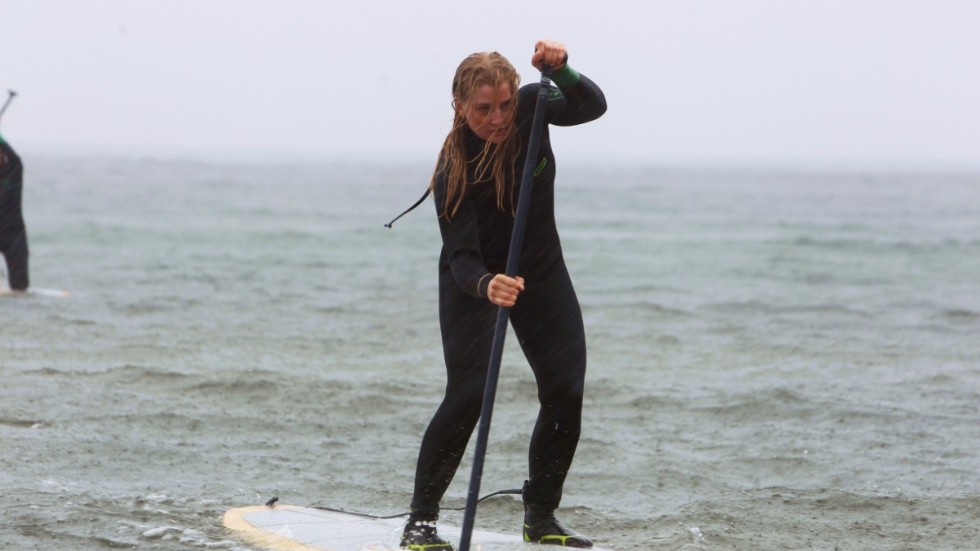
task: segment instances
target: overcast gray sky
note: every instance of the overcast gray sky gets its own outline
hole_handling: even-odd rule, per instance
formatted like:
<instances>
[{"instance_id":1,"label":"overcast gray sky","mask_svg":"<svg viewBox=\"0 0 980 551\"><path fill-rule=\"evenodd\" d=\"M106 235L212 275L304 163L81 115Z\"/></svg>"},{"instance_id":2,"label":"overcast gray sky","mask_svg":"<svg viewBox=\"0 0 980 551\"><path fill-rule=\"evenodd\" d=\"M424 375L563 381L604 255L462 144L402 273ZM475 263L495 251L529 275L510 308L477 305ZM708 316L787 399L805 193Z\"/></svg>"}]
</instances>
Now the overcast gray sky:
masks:
<instances>
[{"instance_id":1,"label":"overcast gray sky","mask_svg":"<svg viewBox=\"0 0 980 551\"><path fill-rule=\"evenodd\" d=\"M527 83L538 79L529 61L535 39L554 38L568 44L571 64L603 87L610 109L602 119L579 129L556 129L552 132L562 159L762 161L980 162L980 2L969 0L790 0L562 1L364 0L0 0L0 88L19 92L0 125L5 137L21 150L104 150L163 155L235 152L329 158L433 159L451 120L449 86L458 61L473 51L495 49L511 59Z\"/></svg>"}]
</instances>

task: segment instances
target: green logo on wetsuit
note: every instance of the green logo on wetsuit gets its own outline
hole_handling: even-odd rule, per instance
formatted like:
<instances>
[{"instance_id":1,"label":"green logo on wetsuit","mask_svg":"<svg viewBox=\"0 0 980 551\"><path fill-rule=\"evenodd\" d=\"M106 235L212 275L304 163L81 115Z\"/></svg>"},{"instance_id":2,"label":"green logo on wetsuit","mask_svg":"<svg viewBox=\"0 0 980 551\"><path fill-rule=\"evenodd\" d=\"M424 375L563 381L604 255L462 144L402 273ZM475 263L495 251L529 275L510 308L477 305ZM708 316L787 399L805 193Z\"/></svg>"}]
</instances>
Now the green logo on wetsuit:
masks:
<instances>
[{"instance_id":1,"label":"green logo on wetsuit","mask_svg":"<svg viewBox=\"0 0 980 551\"><path fill-rule=\"evenodd\" d=\"M541 174L544 170L547 165L547 157L543 157L533 172L533 175L535 178Z\"/></svg>"}]
</instances>

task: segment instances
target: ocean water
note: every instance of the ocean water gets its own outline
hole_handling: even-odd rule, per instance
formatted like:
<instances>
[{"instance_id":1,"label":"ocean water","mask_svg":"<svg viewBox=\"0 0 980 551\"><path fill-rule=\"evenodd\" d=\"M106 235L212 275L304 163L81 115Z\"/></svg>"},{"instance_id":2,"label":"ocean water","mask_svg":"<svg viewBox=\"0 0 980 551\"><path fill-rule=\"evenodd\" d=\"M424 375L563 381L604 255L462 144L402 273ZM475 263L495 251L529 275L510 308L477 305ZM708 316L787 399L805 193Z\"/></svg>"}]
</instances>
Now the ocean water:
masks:
<instances>
[{"instance_id":1,"label":"ocean water","mask_svg":"<svg viewBox=\"0 0 980 551\"><path fill-rule=\"evenodd\" d=\"M967 170L671 167L561 164L559 168L558 217L566 258L583 307L589 346L585 427L559 516L603 546L619 550L975 550L980 535L980 172ZM435 303L439 237L431 202L387 229L381 225L416 199L428 182L428 163L266 163L26 156L25 213L30 238L33 285L71 291L67 298L26 295L0 299L0 549L253 549L220 526L224 510L270 499L388 515L407 511L419 440L445 385ZM519 487L526 476L526 445L537 407L533 380L511 334L507 341L481 493ZM518 532L521 503L506 495L483 503L476 518L478 528ZM472 455L468 455L446 498L446 508L464 506ZM458 522L462 513L446 510L444 522Z\"/></svg>"}]
</instances>

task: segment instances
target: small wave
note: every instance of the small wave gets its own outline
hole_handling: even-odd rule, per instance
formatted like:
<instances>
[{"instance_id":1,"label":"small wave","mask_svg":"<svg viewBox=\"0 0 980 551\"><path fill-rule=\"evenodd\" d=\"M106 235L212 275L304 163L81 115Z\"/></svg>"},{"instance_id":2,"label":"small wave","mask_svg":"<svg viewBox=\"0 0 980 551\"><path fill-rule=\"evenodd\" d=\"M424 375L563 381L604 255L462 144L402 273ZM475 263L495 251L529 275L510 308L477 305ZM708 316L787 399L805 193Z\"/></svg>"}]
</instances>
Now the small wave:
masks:
<instances>
[{"instance_id":1,"label":"small wave","mask_svg":"<svg viewBox=\"0 0 980 551\"><path fill-rule=\"evenodd\" d=\"M682 310L665 306L649 301L641 301L632 306L635 308L644 311L664 316L681 317L688 317L692 315L688 312Z\"/></svg>"},{"instance_id":2,"label":"small wave","mask_svg":"<svg viewBox=\"0 0 980 551\"><path fill-rule=\"evenodd\" d=\"M25 372L38 375L54 377L109 377L121 381L130 381L151 379L162 380L178 380L186 377L186 374L170 370L133 364L124 364L124 365L102 369L64 369L45 367Z\"/></svg>"},{"instance_id":3,"label":"small wave","mask_svg":"<svg viewBox=\"0 0 980 551\"><path fill-rule=\"evenodd\" d=\"M721 395L705 400L696 400L689 405L693 410L709 413L716 416L735 418L741 420L752 418L770 418L777 415L781 417L805 417L813 415L820 411L820 405L813 402L808 398L786 388L775 388L732 395Z\"/></svg>"},{"instance_id":4,"label":"small wave","mask_svg":"<svg viewBox=\"0 0 980 551\"><path fill-rule=\"evenodd\" d=\"M865 318L871 317L869 313L839 304L805 304L799 305L772 308L774 312L782 313L823 314L843 314Z\"/></svg>"},{"instance_id":5,"label":"small wave","mask_svg":"<svg viewBox=\"0 0 980 551\"><path fill-rule=\"evenodd\" d=\"M775 315L780 314L840 314L863 318L867 318L871 316L868 312L854 308L844 304L826 303L795 304L791 305L771 304L754 300L752 301L727 301L707 305L705 309L726 313L736 313L740 315L753 314Z\"/></svg>"},{"instance_id":6,"label":"small wave","mask_svg":"<svg viewBox=\"0 0 980 551\"><path fill-rule=\"evenodd\" d=\"M943 316L948 319L955 322L966 322L971 323L980 320L980 313L970 310L954 308L955 309L950 309L943 312Z\"/></svg>"},{"instance_id":7,"label":"small wave","mask_svg":"<svg viewBox=\"0 0 980 551\"><path fill-rule=\"evenodd\" d=\"M186 379L189 375L172 370L133 364L126 364L121 366L111 368L105 372L120 381L137 382L169 382L178 381Z\"/></svg>"},{"instance_id":8,"label":"small wave","mask_svg":"<svg viewBox=\"0 0 980 551\"><path fill-rule=\"evenodd\" d=\"M651 395L632 398L627 402L627 406L631 409L635 408L644 411L662 411L666 409L673 410L683 408L685 404L682 401L665 396Z\"/></svg>"},{"instance_id":9,"label":"small wave","mask_svg":"<svg viewBox=\"0 0 980 551\"><path fill-rule=\"evenodd\" d=\"M155 528L148 529L141 534L141 537L145 539L171 539L174 535L179 535L183 533L183 529L175 526L164 526Z\"/></svg>"},{"instance_id":10,"label":"small wave","mask_svg":"<svg viewBox=\"0 0 980 551\"><path fill-rule=\"evenodd\" d=\"M266 378L251 379L235 378L237 379L222 379L210 380L190 386L187 390L191 392L209 395L219 394L224 395L267 396L279 393L280 383Z\"/></svg>"},{"instance_id":11,"label":"small wave","mask_svg":"<svg viewBox=\"0 0 980 551\"><path fill-rule=\"evenodd\" d=\"M57 314L50 317L52 325L56 324L60 325L61 324L79 326L93 326L98 325L96 321L89 319L85 319L70 317L63 315Z\"/></svg>"},{"instance_id":12,"label":"small wave","mask_svg":"<svg viewBox=\"0 0 980 551\"><path fill-rule=\"evenodd\" d=\"M741 314L757 312L770 312L771 306L760 301L753 300L747 301L725 301L709 304L703 307L708 310L712 310L722 312L732 312Z\"/></svg>"}]
</instances>

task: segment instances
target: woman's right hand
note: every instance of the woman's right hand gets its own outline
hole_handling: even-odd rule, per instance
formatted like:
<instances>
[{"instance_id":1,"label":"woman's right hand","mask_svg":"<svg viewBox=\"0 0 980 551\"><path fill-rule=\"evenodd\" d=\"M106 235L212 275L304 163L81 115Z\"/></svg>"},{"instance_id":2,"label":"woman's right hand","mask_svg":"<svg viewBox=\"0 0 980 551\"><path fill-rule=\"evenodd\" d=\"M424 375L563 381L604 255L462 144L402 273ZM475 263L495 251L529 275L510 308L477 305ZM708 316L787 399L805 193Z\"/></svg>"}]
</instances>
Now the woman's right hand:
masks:
<instances>
[{"instance_id":1,"label":"woman's right hand","mask_svg":"<svg viewBox=\"0 0 980 551\"><path fill-rule=\"evenodd\" d=\"M511 307L515 304L519 294L524 290L524 278L517 276L512 278L504 274L496 274L489 283L487 290L487 297L494 305L505 307Z\"/></svg>"},{"instance_id":2,"label":"woman's right hand","mask_svg":"<svg viewBox=\"0 0 980 551\"><path fill-rule=\"evenodd\" d=\"M567 50L565 45L561 42L550 40L541 40L536 43L535 47L535 51L531 58L531 62L534 67L540 71L543 70L543 66L548 65L554 72L563 68L567 59Z\"/></svg>"}]
</instances>

